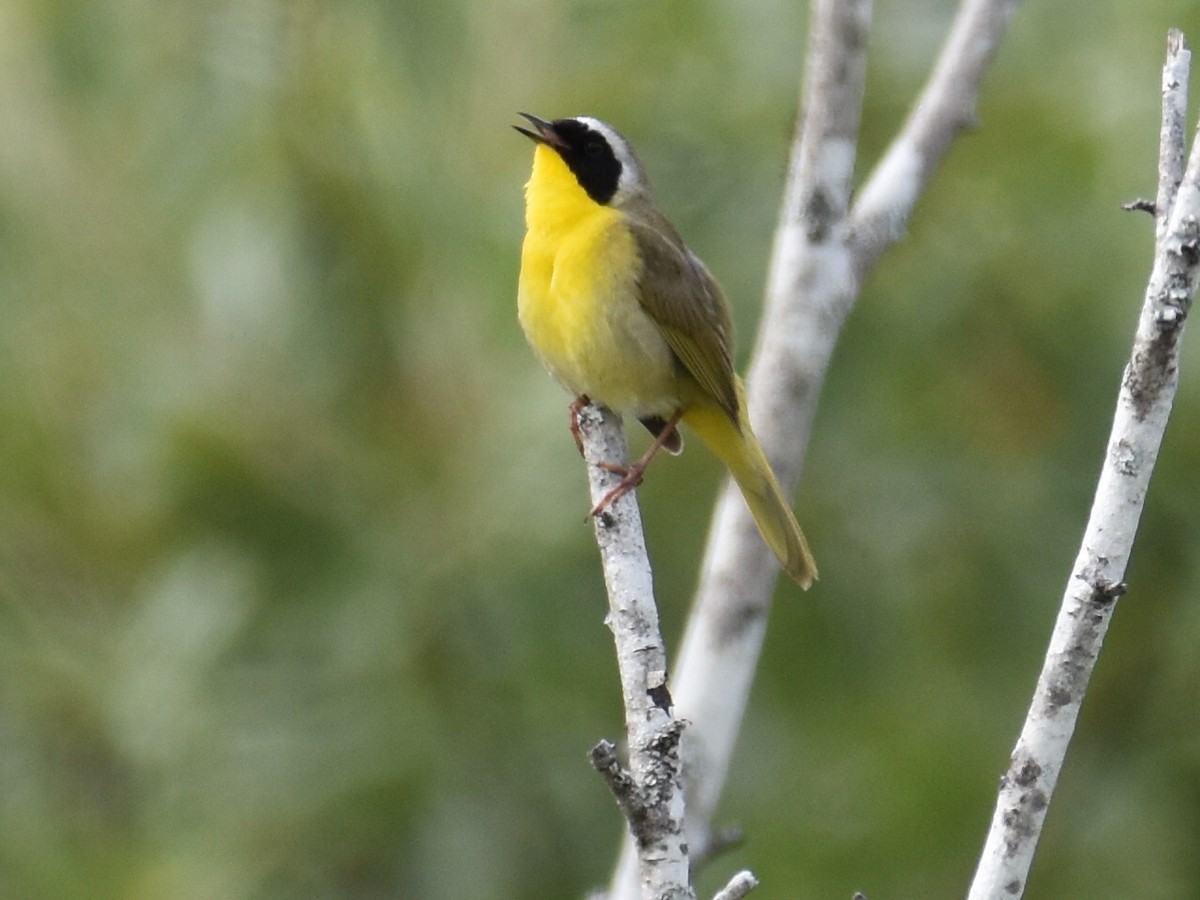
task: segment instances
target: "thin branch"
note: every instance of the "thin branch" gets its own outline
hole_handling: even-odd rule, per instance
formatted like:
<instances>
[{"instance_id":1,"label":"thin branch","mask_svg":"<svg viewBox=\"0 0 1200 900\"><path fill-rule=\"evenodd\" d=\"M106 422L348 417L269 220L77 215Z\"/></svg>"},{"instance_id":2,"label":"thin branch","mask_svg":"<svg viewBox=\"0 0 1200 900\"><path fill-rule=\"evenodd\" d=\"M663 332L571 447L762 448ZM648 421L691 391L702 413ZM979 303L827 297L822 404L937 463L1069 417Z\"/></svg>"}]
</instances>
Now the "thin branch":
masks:
<instances>
[{"instance_id":1,"label":"thin branch","mask_svg":"<svg viewBox=\"0 0 1200 900\"><path fill-rule=\"evenodd\" d=\"M1187 151L1187 109L1191 54L1179 29L1171 29L1168 34L1167 56L1162 75L1162 111L1160 135L1158 191L1154 202L1157 221L1156 239L1162 241L1170 212L1185 171Z\"/></svg>"},{"instance_id":2,"label":"thin branch","mask_svg":"<svg viewBox=\"0 0 1200 900\"><path fill-rule=\"evenodd\" d=\"M1157 205L1156 201L1143 198L1136 198L1135 200L1122 204L1122 210L1134 212L1147 212L1153 215L1157 216Z\"/></svg>"},{"instance_id":3,"label":"thin branch","mask_svg":"<svg viewBox=\"0 0 1200 900\"><path fill-rule=\"evenodd\" d=\"M755 876L749 870L743 870L735 875L724 888L715 895L713 900L743 900L759 883Z\"/></svg>"},{"instance_id":4,"label":"thin branch","mask_svg":"<svg viewBox=\"0 0 1200 900\"><path fill-rule=\"evenodd\" d=\"M849 221L854 235L855 269L860 273L866 272L890 245L902 237L917 201L955 137L976 122L976 104L984 74L992 60L1019 0L964 0L933 71L904 126L860 192Z\"/></svg>"},{"instance_id":5,"label":"thin branch","mask_svg":"<svg viewBox=\"0 0 1200 900\"><path fill-rule=\"evenodd\" d=\"M1175 180L1175 160L1184 158L1183 131L1174 126L1179 98L1165 96L1158 203L1167 203L1174 194L1173 206L1157 210L1168 218L1159 238L1130 359L1122 381L1107 449L1086 531L1063 600L1028 715L1001 786L992 823L969 896L970 900L1020 897L1024 890L1033 856L1095 662L1119 597L1125 592L1124 574L1177 386L1179 343L1195 291L1200 255L1200 138L1195 141L1181 183ZM1187 49L1177 32L1170 40L1164 78L1172 93L1186 91Z\"/></svg>"},{"instance_id":6,"label":"thin branch","mask_svg":"<svg viewBox=\"0 0 1200 900\"><path fill-rule=\"evenodd\" d=\"M631 773L620 762L616 746L606 739L602 739L589 752L589 760L607 784L638 843L645 843L644 838L639 833L638 823L645 819L642 800L639 796L638 787Z\"/></svg>"},{"instance_id":7,"label":"thin branch","mask_svg":"<svg viewBox=\"0 0 1200 900\"><path fill-rule=\"evenodd\" d=\"M610 744L602 742L591 752L593 763L607 780L637 840L640 880L644 893L663 900L683 900L696 897L690 887L688 850L684 835L684 798L681 785L679 744L682 722L674 717L666 688L667 662L654 599L652 579L635 492L630 491L593 518L609 600L607 622L614 637L626 717L630 771L621 769ZM628 449L620 418L602 406L588 405L579 411L578 421L593 504L600 502L621 478L603 464L625 464Z\"/></svg>"},{"instance_id":8,"label":"thin branch","mask_svg":"<svg viewBox=\"0 0 1200 900\"><path fill-rule=\"evenodd\" d=\"M899 238L918 196L975 103L980 80L1016 4L1016 0L964 0L930 80L906 126L868 184L870 202L848 210L865 78L866 53L872 0L813 0L802 109L768 279L766 304L749 381L749 405L756 432L787 491L798 481L820 391L841 328L857 298L862 278L884 248ZM692 723L683 739L688 800L688 835L697 840L707 833L723 787L758 662L778 571L736 490L726 486L717 505L700 582L672 681L680 713ZM616 900L636 898L636 857L632 843L626 841L609 896ZM905 204L898 203L893 176L904 159L919 158L919 177L905 180Z\"/></svg>"},{"instance_id":9,"label":"thin branch","mask_svg":"<svg viewBox=\"0 0 1200 900\"><path fill-rule=\"evenodd\" d=\"M588 753L593 766L606 782L626 820L635 843L642 850L652 849L660 839L660 832L665 828L670 828L672 823L663 820L670 814L668 792L674 791L679 778L679 740L684 724L676 719L654 737L650 749L652 756L650 774L640 782L620 764L615 745L603 739Z\"/></svg>"}]
</instances>

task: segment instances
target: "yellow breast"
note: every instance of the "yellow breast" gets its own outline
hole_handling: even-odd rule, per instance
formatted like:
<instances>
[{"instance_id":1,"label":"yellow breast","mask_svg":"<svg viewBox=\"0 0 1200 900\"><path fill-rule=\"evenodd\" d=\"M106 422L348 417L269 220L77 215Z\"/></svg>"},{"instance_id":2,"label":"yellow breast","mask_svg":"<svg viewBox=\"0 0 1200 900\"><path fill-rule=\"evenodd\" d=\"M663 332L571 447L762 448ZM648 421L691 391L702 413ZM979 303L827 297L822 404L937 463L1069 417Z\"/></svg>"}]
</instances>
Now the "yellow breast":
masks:
<instances>
[{"instance_id":1,"label":"yellow breast","mask_svg":"<svg viewBox=\"0 0 1200 900\"><path fill-rule=\"evenodd\" d=\"M679 405L673 357L659 329L642 308L637 296L637 277L641 264L635 243L618 210L592 202L557 154L541 145L535 149L534 170L526 190L527 232L523 247L518 299L519 318L528 340L551 373L574 395L585 395L618 411L644 415L670 415Z\"/></svg>"}]
</instances>

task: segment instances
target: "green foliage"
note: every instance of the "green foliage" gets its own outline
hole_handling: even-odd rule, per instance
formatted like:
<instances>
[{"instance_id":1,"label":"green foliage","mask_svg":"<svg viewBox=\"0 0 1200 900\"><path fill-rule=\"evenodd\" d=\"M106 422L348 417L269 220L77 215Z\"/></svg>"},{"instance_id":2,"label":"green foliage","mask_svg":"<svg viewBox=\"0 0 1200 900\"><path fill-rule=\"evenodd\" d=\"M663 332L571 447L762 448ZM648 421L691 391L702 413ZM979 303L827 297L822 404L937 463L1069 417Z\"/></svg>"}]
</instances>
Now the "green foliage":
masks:
<instances>
[{"instance_id":1,"label":"green foliage","mask_svg":"<svg viewBox=\"0 0 1200 900\"><path fill-rule=\"evenodd\" d=\"M16 898L510 898L576 896L608 876L620 818L583 754L598 737L620 735L620 705L580 465L565 427L566 401L524 348L513 307L529 146L508 129L519 109L547 116L592 113L614 122L637 144L666 208L733 297L744 359L753 331L803 63L803 8L796 3L633 2L107 2L12 0L0 18L0 385L0 895ZM744 863L763 879L762 897L956 897L968 881L1082 528L1150 259L1151 223L1118 205L1154 191L1160 63L1175 5L1108 0L1090 6L1086 30L1070 8L1032 5L1020 10L979 105L981 127L957 143L901 244L881 261L847 326L822 402L797 507L822 566L822 583L807 596L784 584L723 812L750 840L703 879ZM1180 897L1200 881L1197 607L1200 549L1197 350L1192 346L1122 601L1055 804L1028 897ZM677 644L720 473L697 447L654 467L642 495L669 643ZM953 11L946 2L878 4L859 172L866 172L904 116Z\"/></svg>"}]
</instances>

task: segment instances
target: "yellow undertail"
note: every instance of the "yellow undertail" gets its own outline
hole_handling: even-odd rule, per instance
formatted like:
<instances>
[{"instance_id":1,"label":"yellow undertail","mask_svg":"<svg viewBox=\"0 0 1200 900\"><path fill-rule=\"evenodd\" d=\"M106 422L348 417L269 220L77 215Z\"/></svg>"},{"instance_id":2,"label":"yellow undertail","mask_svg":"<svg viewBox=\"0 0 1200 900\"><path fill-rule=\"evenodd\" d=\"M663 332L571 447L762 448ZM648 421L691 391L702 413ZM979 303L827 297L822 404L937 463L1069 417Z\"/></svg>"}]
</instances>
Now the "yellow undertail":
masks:
<instances>
[{"instance_id":1,"label":"yellow undertail","mask_svg":"<svg viewBox=\"0 0 1200 900\"><path fill-rule=\"evenodd\" d=\"M788 574L804 589L808 589L818 576L816 565L806 540L757 439L745 419L745 403L742 395L743 422L740 431L724 411L714 405L702 405L689 408L682 419L727 467L738 485L764 541L776 556ZM739 395L743 394L740 382L738 388Z\"/></svg>"}]
</instances>

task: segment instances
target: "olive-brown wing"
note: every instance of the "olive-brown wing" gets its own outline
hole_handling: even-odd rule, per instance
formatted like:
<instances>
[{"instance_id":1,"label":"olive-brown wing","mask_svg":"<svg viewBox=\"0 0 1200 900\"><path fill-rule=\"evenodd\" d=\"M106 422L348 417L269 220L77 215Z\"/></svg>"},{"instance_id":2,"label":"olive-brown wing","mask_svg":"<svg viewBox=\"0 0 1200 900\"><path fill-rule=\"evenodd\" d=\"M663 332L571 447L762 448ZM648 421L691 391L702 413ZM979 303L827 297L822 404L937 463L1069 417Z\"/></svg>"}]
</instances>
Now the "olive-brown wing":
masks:
<instances>
[{"instance_id":1,"label":"olive-brown wing","mask_svg":"<svg viewBox=\"0 0 1200 900\"><path fill-rule=\"evenodd\" d=\"M695 381L735 422L739 423L738 402L732 363L732 325L727 302L719 286L703 264L683 243L668 222L632 221L631 228L641 260L638 284L641 305L661 331L671 349Z\"/></svg>"}]
</instances>

